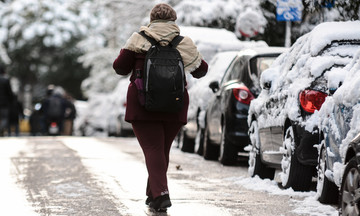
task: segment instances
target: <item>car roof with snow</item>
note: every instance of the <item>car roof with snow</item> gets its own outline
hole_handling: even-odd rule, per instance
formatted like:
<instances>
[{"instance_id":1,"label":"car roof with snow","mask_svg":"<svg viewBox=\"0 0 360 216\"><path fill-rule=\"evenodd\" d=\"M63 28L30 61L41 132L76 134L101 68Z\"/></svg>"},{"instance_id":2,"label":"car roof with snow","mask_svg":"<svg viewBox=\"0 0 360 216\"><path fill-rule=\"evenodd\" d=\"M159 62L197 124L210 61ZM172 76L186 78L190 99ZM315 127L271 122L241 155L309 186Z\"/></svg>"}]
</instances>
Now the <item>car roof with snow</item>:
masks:
<instances>
[{"instance_id":1,"label":"car roof with snow","mask_svg":"<svg viewBox=\"0 0 360 216\"><path fill-rule=\"evenodd\" d=\"M198 49L203 56L204 59L208 62L210 62L212 58L216 53L226 51L236 51L252 47L268 47L267 43L263 41L242 41L238 39L236 35L232 32L225 29L215 28L200 27L190 26L180 26L180 33L181 35L190 37L196 45Z\"/></svg>"},{"instance_id":2,"label":"car roof with snow","mask_svg":"<svg viewBox=\"0 0 360 216\"><path fill-rule=\"evenodd\" d=\"M282 47L252 47L254 48L249 48L242 50L238 52L237 56L248 55L252 56L268 54L278 53L282 53L288 50L288 48Z\"/></svg>"}]
</instances>

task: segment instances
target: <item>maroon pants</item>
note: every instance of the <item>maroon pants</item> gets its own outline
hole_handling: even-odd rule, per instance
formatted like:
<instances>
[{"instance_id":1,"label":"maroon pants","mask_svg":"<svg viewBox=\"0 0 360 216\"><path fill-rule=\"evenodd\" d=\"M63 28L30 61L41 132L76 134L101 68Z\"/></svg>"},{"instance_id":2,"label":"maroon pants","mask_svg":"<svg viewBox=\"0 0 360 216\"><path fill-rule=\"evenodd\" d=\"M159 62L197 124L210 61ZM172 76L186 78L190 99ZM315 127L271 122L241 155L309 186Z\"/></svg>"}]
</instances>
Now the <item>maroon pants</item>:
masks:
<instances>
[{"instance_id":1,"label":"maroon pants","mask_svg":"<svg viewBox=\"0 0 360 216\"><path fill-rule=\"evenodd\" d=\"M131 123L135 134L138 140L143 151L148 172L148 180L147 184L146 195L155 198L159 196L164 194L168 194L167 176L167 172L169 161L169 154L172 142L176 136L182 125L182 124L177 122L155 121L137 121Z\"/></svg>"}]
</instances>

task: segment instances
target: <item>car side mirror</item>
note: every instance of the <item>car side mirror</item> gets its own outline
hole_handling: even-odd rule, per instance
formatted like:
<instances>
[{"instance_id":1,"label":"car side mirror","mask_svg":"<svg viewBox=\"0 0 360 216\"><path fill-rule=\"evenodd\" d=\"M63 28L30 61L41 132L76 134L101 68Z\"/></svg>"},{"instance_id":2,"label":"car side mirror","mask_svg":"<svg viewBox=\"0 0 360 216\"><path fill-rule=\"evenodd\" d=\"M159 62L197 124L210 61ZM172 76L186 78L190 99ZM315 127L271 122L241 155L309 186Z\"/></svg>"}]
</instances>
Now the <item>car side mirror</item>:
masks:
<instances>
[{"instance_id":1,"label":"car side mirror","mask_svg":"<svg viewBox=\"0 0 360 216\"><path fill-rule=\"evenodd\" d=\"M342 84L342 82L339 82L338 87L336 88L329 88L329 95L333 95L336 91Z\"/></svg>"},{"instance_id":2,"label":"car side mirror","mask_svg":"<svg viewBox=\"0 0 360 216\"><path fill-rule=\"evenodd\" d=\"M212 81L209 85L209 86L214 93L216 93L219 89L219 82L217 81Z\"/></svg>"},{"instance_id":3,"label":"car side mirror","mask_svg":"<svg viewBox=\"0 0 360 216\"><path fill-rule=\"evenodd\" d=\"M271 88L271 81L266 81L268 82L264 82L263 85L263 89L268 90Z\"/></svg>"}]
</instances>

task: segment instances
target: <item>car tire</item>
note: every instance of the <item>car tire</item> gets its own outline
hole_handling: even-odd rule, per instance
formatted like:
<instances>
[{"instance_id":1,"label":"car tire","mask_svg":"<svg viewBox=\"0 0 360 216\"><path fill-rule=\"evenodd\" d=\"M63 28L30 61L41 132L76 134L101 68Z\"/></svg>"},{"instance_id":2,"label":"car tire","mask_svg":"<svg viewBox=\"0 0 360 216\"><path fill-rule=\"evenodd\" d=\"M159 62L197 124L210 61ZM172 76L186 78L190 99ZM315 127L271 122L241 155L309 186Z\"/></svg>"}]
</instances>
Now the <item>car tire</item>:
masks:
<instances>
[{"instance_id":1,"label":"car tire","mask_svg":"<svg viewBox=\"0 0 360 216\"><path fill-rule=\"evenodd\" d=\"M359 195L360 187L360 174L358 168L359 164L357 162L356 157L354 157L350 159L350 160L347 164L344 171L340 192L340 200L339 204L340 214L345 215L358 215L360 211L359 206L360 208L360 193Z\"/></svg>"},{"instance_id":2,"label":"car tire","mask_svg":"<svg viewBox=\"0 0 360 216\"><path fill-rule=\"evenodd\" d=\"M203 150L204 136L204 132L205 130L201 128L198 132L197 137L195 141L195 145L194 149L195 153L197 153L199 155L203 155Z\"/></svg>"},{"instance_id":3,"label":"car tire","mask_svg":"<svg viewBox=\"0 0 360 216\"><path fill-rule=\"evenodd\" d=\"M228 138L227 133L226 125L225 123L222 129L221 139L220 146L219 158L218 159L222 165L235 165L238 157L238 152L236 147L232 144Z\"/></svg>"},{"instance_id":4,"label":"car tire","mask_svg":"<svg viewBox=\"0 0 360 216\"><path fill-rule=\"evenodd\" d=\"M179 147L183 152L194 153L195 140L193 139L191 139L187 136L186 131L182 130L180 131L179 146Z\"/></svg>"},{"instance_id":5,"label":"car tire","mask_svg":"<svg viewBox=\"0 0 360 216\"><path fill-rule=\"evenodd\" d=\"M324 144L324 140L323 140L321 145L320 146L319 155L319 159L317 169L317 193L319 202L326 204L336 204L338 201L338 196L339 192L338 188L335 183L331 181L327 178L325 174L327 169L327 162L326 160L327 156L326 152L326 148Z\"/></svg>"},{"instance_id":6,"label":"car tire","mask_svg":"<svg viewBox=\"0 0 360 216\"><path fill-rule=\"evenodd\" d=\"M314 167L301 164L296 156L296 146L295 141L296 143L294 131L292 125L286 129L283 144L283 158L281 162L281 166L282 172L280 173L281 177L282 186L285 188L293 188L294 191L309 191L311 186L312 179L312 175Z\"/></svg>"},{"instance_id":7,"label":"car tire","mask_svg":"<svg viewBox=\"0 0 360 216\"><path fill-rule=\"evenodd\" d=\"M209 138L209 130L207 125L206 124L204 135L204 144L203 148L204 154L203 153L204 159L209 160L217 160L219 153L219 148L213 144L211 142Z\"/></svg>"},{"instance_id":8,"label":"car tire","mask_svg":"<svg viewBox=\"0 0 360 216\"><path fill-rule=\"evenodd\" d=\"M248 168L248 172L251 177L258 176L262 179L268 178L272 180L274 179L274 177L276 169L274 168L267 167L261 160L260 149L260 141L259 137L258 124L256 120L255 120L251 122L249 129L249 136L251 143L251 149L249 153L249 157L248 162L249 166Z\"/></svg>"}]
</instances>

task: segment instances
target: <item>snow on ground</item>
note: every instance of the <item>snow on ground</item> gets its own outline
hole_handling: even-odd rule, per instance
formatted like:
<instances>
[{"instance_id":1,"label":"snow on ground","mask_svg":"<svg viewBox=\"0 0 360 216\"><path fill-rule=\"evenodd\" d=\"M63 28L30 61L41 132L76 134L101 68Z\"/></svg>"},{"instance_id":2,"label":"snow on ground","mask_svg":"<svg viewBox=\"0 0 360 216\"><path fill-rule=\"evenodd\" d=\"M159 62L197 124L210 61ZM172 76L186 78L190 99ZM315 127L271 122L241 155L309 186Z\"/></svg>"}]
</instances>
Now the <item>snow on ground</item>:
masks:
<instances>
[{"instance_id":1,"label":"snow on ground","mask_svg":"<svg viewBox=\"0 0 360 216\"><path fill-rule=\"evenodd\" d=\"M131 155L124 153L117 148L92 138L82 138L82 140L86 139L86 142L81 142L84 144L79 144L79 138L63 138L64 144L76 151L80 155L85 166L89 169L96 179L100 180L105 190L114 195L116 199L127 207L127 209L121 209L121 213L127 213L124 215L144 215L144 199L137 199L144 196L145 186L145 182L147 178L147 172L144 162L133 158ZM185 215L190 215L194 216L199 215L216 216L220 215L225 216L231 216L223 210L208 204L197 203L191 204L197 207L191 207L186 204L187 208L181 204L172 206L168 211L169 214L174 215L181 215L177 213ZM169 182L169 186L176 192L176 196L186 198L186 196L190 191L185 189L184 187L173 182ZM123 144L127 143L139 146L139 152L140 148L136 139L126 139L120 139ZM131 175L126 175L126 173L131 173ZM121 180L121 184L117 182ZM116 168L113 167L116 163ZM193 209L200 209L197 211Z\"/></svg>"},{"instance_id":2,"label":"snow on ground","mask_svg":"<svg viewBox=\"0 0 360 216\"><path fill-rule=\"evenodd\" d=\"M143 209L137 207L140 205L143 206L143 200L134 199L134 197L142 197L145 189L143 179L146 179L146 169L143 161L134 160L131 156L122 152L110 145L104 145L104 143L92 138L80 138L86 141L79 142L79 137L61 138L67 146L75 150L80 155L85 166L87 166L94 175L103 181L105 189L109 189L114 194L120 194L119 201L123 203L131 209L132 213L143 213ZM24 215L28 216L37 215L32 211L31 204L26 201L25 191L16 184L17 180L14 171L11 166L11 158L15 156L25 148L26 140L17 138L11 138L9 139L1 139L1 145L8 145L0 153L0 170L1 174L0 183L0 197L1 211L5 215ZM292 201L295 208L294 213L301 215L321 216L326 215L333 216L339 213L333 206L320 204L315 197L315 192L295 192L291 189L284 190L279 188L277 181L266 179L261 179L257 177L251 178L247 176L237 176L234 173L234 177L227 179L227 180L251 190L264 192L275 195L288 196ZM219 209L203 204L202 209L207 209L205 213L202 212L196 215L225 215ZM170 182L170 187L180 195L188 193L184 188ZM134 145L138 145L136 139L122 139L122 141L127 142ZM185 154L176 148L172 148L172 152L178 154ZM121 179L122 184L127 187L120 188L116 179ZM131 172L131 178L124 178L123 174ZM194 167L198 162L194 154ZM177 207L173 206L171 210L175 211ZM114 170L114 164L118 165ZM134 184L140 187L133 187ZM132 177L137 174L137 178ZM197 202L196 205L202 205ZM137 170L136 174L133 170Z\"/></svg>"},{"instance_id":3,"label":"snow on ground","mask_svg":"<svg viewBox=\"0 0 360 216\"><path fill-rule=\"evenodd\" d=\"M289 198L300 197L304 198L304 200L300 200L292 199L293 205L296 206L294 212L300 215L322 216L326 215L329 216L333 216L338 215L337 209L332 206L328 205L324 205L319 202L315 196L316 192L312 191L308 192L295 192L292 188L287 189L283 189L279 188L278 184L275 180L265 179L260 179L257 175L253 178L249 177L243 177L235 178L234 181L235 184L239 184L248 189L258 191L263 191L270 194L276 195L280 195L289 196Z\"/></svg>"},{"instance_id":4,"label":"snow on ground","mask_svg":"<svg viewBox=\"0 0 360 216\"><path fill-rule=\"evenodd\" d=\"M1 139L1 146L6 145L7 147L5 152L3 147L0 153L0 171L1 175L0 180L0 211L2 215L10 215L19 216L23 215L29 216L38 215L32 210L31 205L27 202L26 197L25 191L16 184L17 180L20 176L16 176L16 171L12 165L12 158L17 156L26 143L25 139L8 138L10 139Z\"/></svg>"},{"instance_id":5,"label":"snow on ground","mask_svg":"<svg viewBox=\"0 0 360 216\"><path fill-rule=\"evenodd\" d=\"M83 161L88 168L97 174L98 178L103 180L108 189L114 193L112 194L122 194L124 191L121 191L114 179L121 179L123 185L124 177L123 173L131 172L132 178L128 178L132 181L125 183L130 187L123 188L121 189L128 192L128 197L121 199L129 207L136 207L140 203L131 197L143 197L144 186L143 179L146 179L145 164L141 161L135 161L129 155L119 152L119 150L100 142L90 138L88 138L85 145L78 145L78 138L67 138L64 141L67 146L75 150L84 158L91 158L96 160L85 159ZM263 191L270 194L276 195L287 196L290 198L300 198L300 200L295 199L291 199L294 203L295 208L294 213L301 215L324 216L324 215L333 216L338 215L337 209L329 205L324 205L317 201L315 197L316 192L296 192L291 189L282 189L278 187L278 183L274 180L265 179L261 179L257 176L253 178L246 176L236 176L235 173L233 178L227 179L250 190L259 191ZM169 182L171 189L180 195L188 193L182 186L177 185L172 181ZM201 215L219 215L219 211L214 208L210 208L207 213L203 211ZM138 145L136 139L123 139L123 141L129 142L135 145ZM183 154L180 150L174 147L171 152ZM138 181L135 184L141 187L135 188L130 185L134 185L133 181ZM198 160L194 159L194 166L197 166ZM117 169L113 169L113 164L118 164ZM133 178L134 173L138 175L138 178ZM131 188L131 192L125 190ZM174 210L175 206L170 209ZM134 171L134 167L138 171ZM138 196L133 195L138 193ZM200 205L198 202L196 205ZM191 212L195 214L197 212Z\"/></svg>"}]
</instances>

